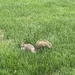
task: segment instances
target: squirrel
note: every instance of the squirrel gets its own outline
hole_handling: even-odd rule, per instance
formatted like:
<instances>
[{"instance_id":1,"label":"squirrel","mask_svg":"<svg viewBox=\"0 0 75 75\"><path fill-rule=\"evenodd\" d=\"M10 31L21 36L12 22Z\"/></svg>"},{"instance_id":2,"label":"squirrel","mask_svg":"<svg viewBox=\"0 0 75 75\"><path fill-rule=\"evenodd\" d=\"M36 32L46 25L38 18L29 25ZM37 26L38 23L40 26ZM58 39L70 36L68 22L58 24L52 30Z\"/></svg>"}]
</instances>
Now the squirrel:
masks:
<instances>
[{"instance_id":1,"label":"squirrel","mask_svg":"<svg viewBox=\"0 0 75 75\"><path fill-rule=\"evenodd\" d=\"M34 46L31 44L27 44L23 42L19 45L21 46L21 50L29 50L33 52L34 54L35 52L36 51Z\"/></svg>"},{"instance_id":2,"label":"squirrel","mask_svg":"<svg viewBox=\"0 0 75 75\"><path fill-rule=\"evenodd\" d=\"M29 50L33 52L33 53L37 52L35 51L39 49L42 47L52 48L52 44L47 41L41 40L42 41L37 41L35 45L35 47L31 44L27 44L23 42L20 44L21 50Z\"/></svg>"}]
</instances>

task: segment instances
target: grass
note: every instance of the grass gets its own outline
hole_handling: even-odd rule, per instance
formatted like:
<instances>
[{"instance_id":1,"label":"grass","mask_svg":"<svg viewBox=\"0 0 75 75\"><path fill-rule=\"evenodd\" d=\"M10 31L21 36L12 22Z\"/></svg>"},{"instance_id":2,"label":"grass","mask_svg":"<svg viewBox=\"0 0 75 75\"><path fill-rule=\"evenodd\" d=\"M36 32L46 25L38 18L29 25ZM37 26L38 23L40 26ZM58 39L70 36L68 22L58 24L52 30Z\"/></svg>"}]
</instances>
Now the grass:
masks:
<instances>
[{"instance_id":1,"label":"grass","mask_svg":"<svg viewBox=\"0 0 75 75\"><path fill-rule=\"evenodd\" d=\"M75 75L75 37L75 1L73 0L35 0L11 0L13 1L7 0L0 0L0 75ZM34 54L28 51L21 51L19 45L21 41L35 45L36 41L41 39L45 39L49 41L53 44L53 48L51 49L43 48L39 50L36 54Z\"/></svg>"}]
</instances>

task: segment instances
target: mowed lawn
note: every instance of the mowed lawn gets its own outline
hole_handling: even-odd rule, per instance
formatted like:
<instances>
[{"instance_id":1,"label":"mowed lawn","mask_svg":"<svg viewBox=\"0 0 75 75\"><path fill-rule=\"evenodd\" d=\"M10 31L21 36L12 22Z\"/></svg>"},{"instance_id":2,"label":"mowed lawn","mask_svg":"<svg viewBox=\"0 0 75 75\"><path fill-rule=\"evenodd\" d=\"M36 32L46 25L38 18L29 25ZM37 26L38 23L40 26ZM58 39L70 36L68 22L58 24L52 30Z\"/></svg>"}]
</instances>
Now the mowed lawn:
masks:
<instances>
[{"instance_id":1,"label":"mowed lawn","mask_svg":"<svg viewBox=\"0 0 75 75\"><path fill-rule=\"evenodd\" d=\"M75 75L75 0L0 0L0 75ZM35 47L35 43L40 39L44 39L47 40L52 43L53 47L51 49L45 48L41 48L40 50L35 53L33 53L29 51L21 51L20 48L20 42L24 41L24 42L33 44Z\"/></svg>"}]
</instances>

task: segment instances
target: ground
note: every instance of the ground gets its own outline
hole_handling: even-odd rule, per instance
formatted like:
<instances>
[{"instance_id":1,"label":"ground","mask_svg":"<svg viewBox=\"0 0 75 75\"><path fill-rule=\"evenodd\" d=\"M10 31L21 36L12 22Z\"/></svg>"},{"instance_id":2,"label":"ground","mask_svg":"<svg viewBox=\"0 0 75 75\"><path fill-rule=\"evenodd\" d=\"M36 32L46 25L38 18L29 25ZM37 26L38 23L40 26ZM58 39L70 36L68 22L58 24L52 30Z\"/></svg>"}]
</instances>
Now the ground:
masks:
<instances>
[{"instance_id":1,"label":"ground","mask_svg":"<svg viewBox=\"0 0 75 75\"><path fill-rule=\"evenodd\" d=\"M75 0L10 0L0 0L0 75L75 75ZM20 42L24 41L24 42L33 44L34 45L39 39L43 39L47 40L52 43L53 47L50 49L46 48L42 48L38 51L35 54L29 51L21 51L19 46Z\"/></svg>"}]
</instances>

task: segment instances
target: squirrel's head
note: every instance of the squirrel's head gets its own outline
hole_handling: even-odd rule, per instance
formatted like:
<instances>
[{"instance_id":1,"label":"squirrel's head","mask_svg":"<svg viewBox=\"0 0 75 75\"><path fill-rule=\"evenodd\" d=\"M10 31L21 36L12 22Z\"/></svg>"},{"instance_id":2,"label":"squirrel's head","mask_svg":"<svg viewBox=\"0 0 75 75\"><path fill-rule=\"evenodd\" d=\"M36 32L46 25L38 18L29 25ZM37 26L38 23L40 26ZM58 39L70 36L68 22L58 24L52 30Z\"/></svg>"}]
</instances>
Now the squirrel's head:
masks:
<instances>
[{"instance_id":1,"label":"squirrel's head","mask_svg":"<svg viewBox=\"0 0 75 75\"><path fill-rule=\"evenodd\" d=\"M20 46L24 46L24 42L21 42Z\"/></svg>"},{"instance_id":2,"label":"squirrel's head","mask_svg":"<svg viewBox=\"0 0 75 75\"><path fill-rule=\"evenodd\" d=\"M22 51L23 50L25 49L24 44L24 42L21 42L20 46Z\"/></svg>"}]
</instances>

